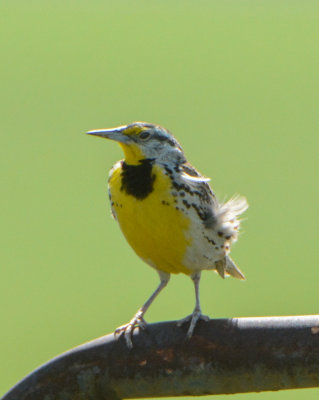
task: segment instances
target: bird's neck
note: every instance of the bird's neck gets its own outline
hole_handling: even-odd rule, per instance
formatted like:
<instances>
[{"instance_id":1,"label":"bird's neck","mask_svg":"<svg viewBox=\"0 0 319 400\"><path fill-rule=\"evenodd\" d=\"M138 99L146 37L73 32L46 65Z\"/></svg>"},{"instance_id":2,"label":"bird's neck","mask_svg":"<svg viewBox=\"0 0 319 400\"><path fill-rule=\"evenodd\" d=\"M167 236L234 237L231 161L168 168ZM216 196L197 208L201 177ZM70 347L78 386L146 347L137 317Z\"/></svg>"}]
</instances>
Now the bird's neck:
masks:
<instances>
[{"instance_id":1,"label":"bird's neck","mask_svg":"<svg viewBox=\"0 0 319 400\"><path fill-rule=\"evenodd\" d=\"M124 153L125 157L125 161L127 165L140 165L140 161L146 158L145 157L145 156L139 147L133 143L128 145L129 144L123 143L119 143Z\"/></svg>"}]
</instances>

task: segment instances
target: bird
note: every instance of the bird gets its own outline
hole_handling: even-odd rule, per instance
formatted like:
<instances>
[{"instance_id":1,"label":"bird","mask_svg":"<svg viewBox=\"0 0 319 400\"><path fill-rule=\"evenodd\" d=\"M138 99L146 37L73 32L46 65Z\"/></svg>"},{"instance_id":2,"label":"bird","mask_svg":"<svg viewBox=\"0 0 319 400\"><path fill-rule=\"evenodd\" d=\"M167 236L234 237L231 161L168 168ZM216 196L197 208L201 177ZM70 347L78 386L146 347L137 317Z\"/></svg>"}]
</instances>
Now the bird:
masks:
<instances>
[{"instance_id":1,"label":"bird","mask_svg":"<svg viewBox=\"0 0 319 400\"><path fill-rule=\"evenodd\" d=\"M210 318L202 314L200 303L199 286L202 270L213 270L223 278L228 275L245 281L244 275L229 256L231 245L237 240L240 224L239 216L248 208L247 199L237 195L224 202L219 202L209 184L210 179L202 175L187 161L184 151L175 137L166 129L158 125L145 122L134 122L129 124L107 129L89 130L88 134L118 142L124 153L124 159L117 161L110 171L108 181L108 193L113 217L118 223L127 241L139 257L147 264L157 271L161 282L156 289L128 323L121 326L114 331L116 336L124 335L128 348L133 348L132 336L135 328L145 329L148 325L143 317L154 300L167 284L172 274L184 273L192 279L195 290L195 307L192 313L177 324L180 326L189 321L186 337L192 338L197 322L202 319L206 322Z\"/></svg>"}]
</instances>

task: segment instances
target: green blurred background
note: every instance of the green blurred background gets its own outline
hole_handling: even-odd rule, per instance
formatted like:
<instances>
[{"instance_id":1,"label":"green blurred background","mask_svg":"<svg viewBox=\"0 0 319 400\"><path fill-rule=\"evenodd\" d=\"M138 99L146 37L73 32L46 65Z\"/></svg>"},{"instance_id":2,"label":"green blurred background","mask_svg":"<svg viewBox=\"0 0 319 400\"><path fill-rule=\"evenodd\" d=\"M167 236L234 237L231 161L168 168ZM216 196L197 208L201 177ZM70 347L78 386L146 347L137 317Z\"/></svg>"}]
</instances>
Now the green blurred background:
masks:
<instances>
[{"instance_id":1,"label":"green blurred background","mask_svg":"<svg viewBox=\"0 0 319 400\"><path fill-rule=\"evenodd\" d=\"M247 276L246 283L231 279L223 281L211 272L204 273L201 285L202 309L213 317L318 314L318 283L319 279L317 238L319 191L318 187L319 5L317 1L180 1L108 1L96 0L32 1L0 1L1 79L1 133L0 158L1 189L0 372L0 395L36 367L65 350L114 330L119 325L128 321L158 283L157 274L139 260L126 243L117 225L111 218L106 192L108 168L123 155L116 144L86 136L86 130L125 124L137 120L159 123L172 131L178 138L191 162L203 173L212 178L212 186L221 199L238 192L247 196L250 206L239 243L234 246L232 255ZM192 282L185 276L175 276L151 308L146 317L149 322L182 318L193 310L194 302ZM238 395L246 399L318 399L319 389Z\"/></svg>"}]
</instances>

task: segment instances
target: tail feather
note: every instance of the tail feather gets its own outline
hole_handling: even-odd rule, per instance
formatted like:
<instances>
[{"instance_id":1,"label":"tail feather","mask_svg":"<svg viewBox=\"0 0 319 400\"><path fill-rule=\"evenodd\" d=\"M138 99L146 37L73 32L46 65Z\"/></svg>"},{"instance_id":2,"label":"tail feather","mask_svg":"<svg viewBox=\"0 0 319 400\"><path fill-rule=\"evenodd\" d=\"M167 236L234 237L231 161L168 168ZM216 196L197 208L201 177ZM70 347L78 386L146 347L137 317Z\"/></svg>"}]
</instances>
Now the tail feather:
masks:
<instances>
[{"instance_id":1,"label":"tail feather","mask_svg":"<svg viewBox=\"0 0 319 400\"><path fill-rule=\"evenodd\" d=\"M230 275L238 279L245 280L245 276L243 274L234 262L229 256L225 256L224 258L220 260L215 263L216 269L216 270L220 276L224 279L225 277Z\"/></svg>"},{"instance_id":2,"label":"tail feather","mask_svg":"<svg viewBox=\"0 0 319 400\"><path fill-rule=\"evenodd\" d=\"M237 196L232 198L224 204L218 204L215 211L218 233L216 240L219 240L223 248L226 249L226 255L221 259L215 263L215 268L219 275L223 278L230 275L238 279L245 280L245 278L243 274L233 261L227 254L230 250L230 245L237 240L240 222L241 221L236 218L243 213L248 207L246 198Z\"/></svg>"}]
</instances>

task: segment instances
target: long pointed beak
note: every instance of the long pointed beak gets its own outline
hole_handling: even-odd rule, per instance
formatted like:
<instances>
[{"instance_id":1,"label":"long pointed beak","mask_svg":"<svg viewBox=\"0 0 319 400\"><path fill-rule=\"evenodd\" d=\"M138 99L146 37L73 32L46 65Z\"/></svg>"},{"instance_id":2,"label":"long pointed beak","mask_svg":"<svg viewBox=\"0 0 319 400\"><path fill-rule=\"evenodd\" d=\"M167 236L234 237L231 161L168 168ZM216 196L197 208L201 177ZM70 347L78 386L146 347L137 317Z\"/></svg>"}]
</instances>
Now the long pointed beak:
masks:
<instances>
[{"instance_id":1,"label":"long pointed beak","mask_svg":"<svg viewBox=\"0 0 319 400\"><path fill-rule=\"evenodd\" d=\"M121 126L113 128L96 130L92 130L87 132L87 134L98 136L112 140L114 140L120 142L125 142L127 141L127 137L124 133L124 132L127 127L126 125L122 126Z\"/></svg>"}]
</instances>

